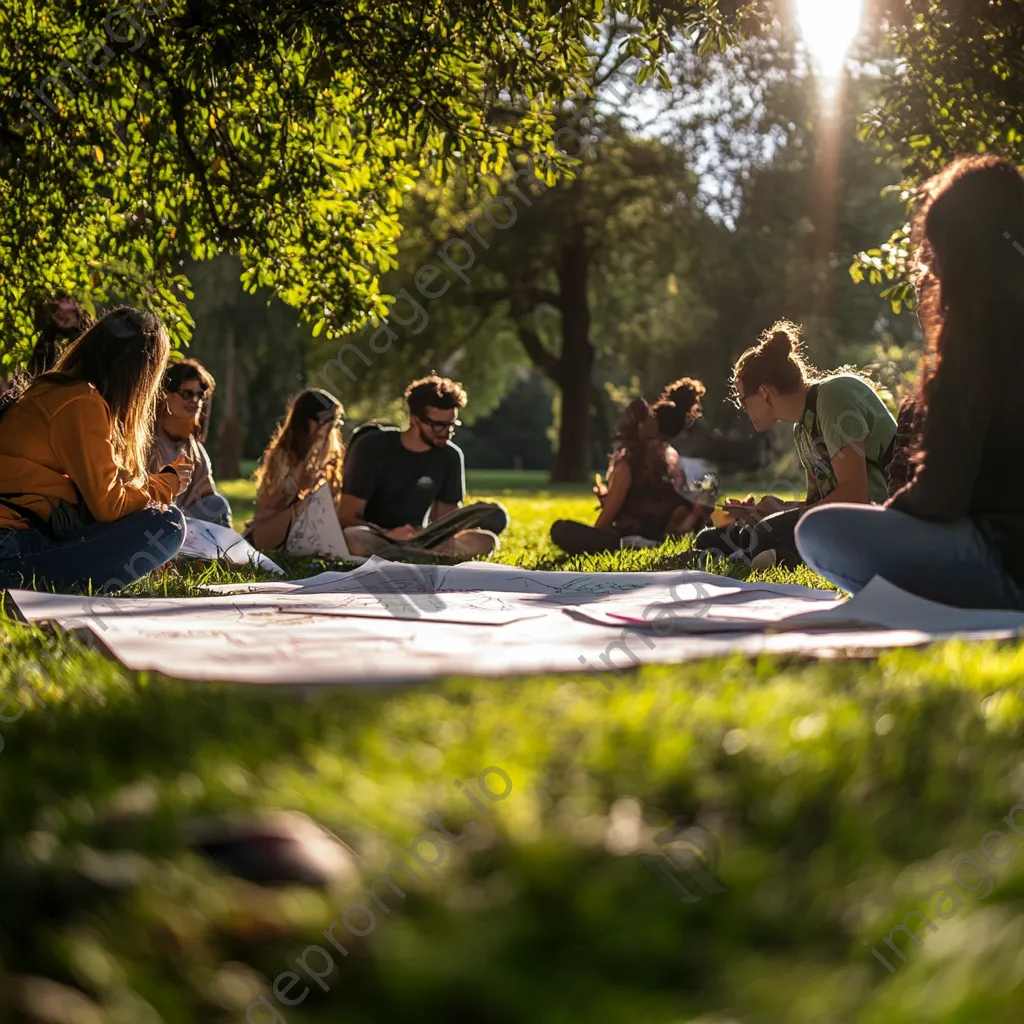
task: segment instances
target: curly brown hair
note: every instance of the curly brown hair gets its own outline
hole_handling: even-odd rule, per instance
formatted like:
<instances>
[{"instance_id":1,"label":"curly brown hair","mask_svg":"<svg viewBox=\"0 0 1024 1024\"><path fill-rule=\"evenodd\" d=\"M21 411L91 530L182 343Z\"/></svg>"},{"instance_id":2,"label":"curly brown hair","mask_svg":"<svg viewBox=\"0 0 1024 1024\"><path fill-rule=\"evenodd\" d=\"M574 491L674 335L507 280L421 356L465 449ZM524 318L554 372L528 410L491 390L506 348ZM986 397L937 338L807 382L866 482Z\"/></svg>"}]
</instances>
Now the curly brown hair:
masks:
<instances>
[{"instance_id":1,"label":"curly brown hair","mask_svg":"<svg viewBox=\"0 0 1024 1024\"><path fill-rule=\"evenodd\" d=\"M822 376L802 355L802 327L788 320L780 320L761 333L756 345L746 350L740 357L735 366L732 379L733 397L736 404L740 406L742 399L766 385L776 388L780 394L791 394Z\"/></svg>"},{"instance_id":2,"label":"curly brown hair","mask_svg":"<svg viewBox=\"0 0 1024 1024\"><path fill-rule=\"evenodd\" d=\"M466 406L468 398L462 383L432 373L426 377L413 381L404 392L411 416L421 417L425 412L427 407L442 409L460 409Z\"/></svg>"},{"instance_id":3,"label":"curly brown hair","mask_svg":"<svg viewBox=\"0 0 1024 1024\"><path fill-rule=\"evenodd\" d=\"M685 429L691 428L703 415L702 399L706 393L706 388L702 381L683 377L666 386L658 401L650 408L657 421L660 435L669 440L676 437Z\"/></svg>"}]
</instances>

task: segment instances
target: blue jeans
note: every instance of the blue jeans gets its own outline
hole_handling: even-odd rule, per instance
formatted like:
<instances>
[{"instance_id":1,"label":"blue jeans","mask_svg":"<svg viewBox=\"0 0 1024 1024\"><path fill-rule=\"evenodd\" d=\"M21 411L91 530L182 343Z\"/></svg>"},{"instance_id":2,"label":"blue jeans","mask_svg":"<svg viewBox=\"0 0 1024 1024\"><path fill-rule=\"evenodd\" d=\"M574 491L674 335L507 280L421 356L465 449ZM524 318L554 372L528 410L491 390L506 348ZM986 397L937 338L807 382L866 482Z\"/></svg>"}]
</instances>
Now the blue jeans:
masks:
<instances>
[{"instance_id":1,"label":"blue jeans","mask_svg":"<svg viewBox=\"0 0 1024 1024\"><path fill-rule=\"evenodd\" d=\"M954 607L997 609L1024 609L1024 592L1005 568L999 550L973 520L965 519L949 523L929 522L892 509L866 505L831 504L808 511L796 528L796 543L802 557L812 569L849 593L858 593L876 574L906 592Z\"/></svg>"},{"instance_id":2,"label":"blue jeans","mask_svg":"<svg viewBox=\"0 0 1024 1024\"><path fill-rule=\"evenodd\" d=\"M186 528L183 513L174 506L164 511L152 506L110 523L95 524L78 540L58 541L32 528L22 530L0 529L0 585L7 587L51 588L92 587L93 592L107 593L124 587L172 559L184 543Z\"/></svg>"},{"instance_id":3,"label":"blue jeans","mask_svg":"<svg viewBox=\"0 0 1024 1024\"><path fill-rule=\"evenodd\" d=\"M214 492L198 498L190 504L182 508L184 515L191 518L216 525L232 527L232 513L229 501L221 494Z\"/></svg>"}]
</instances>

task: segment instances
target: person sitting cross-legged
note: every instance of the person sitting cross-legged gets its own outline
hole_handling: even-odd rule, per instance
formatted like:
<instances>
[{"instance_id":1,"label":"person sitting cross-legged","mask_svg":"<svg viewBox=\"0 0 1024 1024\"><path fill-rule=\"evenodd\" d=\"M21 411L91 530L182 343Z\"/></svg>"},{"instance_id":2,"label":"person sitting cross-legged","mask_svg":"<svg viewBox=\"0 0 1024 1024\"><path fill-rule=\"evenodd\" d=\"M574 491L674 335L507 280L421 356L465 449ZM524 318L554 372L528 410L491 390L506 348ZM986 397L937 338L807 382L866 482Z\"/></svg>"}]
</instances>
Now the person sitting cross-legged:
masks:
<instances>
[{"instance_id":1,"label":"person sitting cross-legged","mask_svg":"<svg viewBox=\"0 0 1024 1024\"><path fill-rule=\"evenodd\" d=\"M660 545L668 536L681 537L706 522L709 511L680 494L687 484L677 451L669 442L686 429L690 429L703 413L702 400L705 390L703 383L689 378L683 378L667 386L658 402L651 406L642 398L636 399L623 411L610 460L607 486L599 483L595 491L601 503L601 513L595 525L560 519L551 528L551 541L568 554L596 554L615 550L637 543L628 538L637 538L646 545Z\"/></svg>"},{"instance_id":2,"label":"person sitting cross-legged","mask_svg":"<svg viewBox=\"0 0 1024 1024\"><path fill-rule=\"evenodd\" d=\"M1024 175L1008 160L990 154L959 158L923 185L911 235L916 247L913 268L926 353L921 383L903 409L898 472L890 479L891 496L883 508L841 504L809 511L796 529L796 545L811 568L847 592L857 595L877 577L917 597L959 608L1024 610L1024 487L1015 461L1024 435L1016 406L1018 370L1024 367L1020 337L1024 305L1024 264L1016 240L1024 237Z\"/></svg>"},{"instance_id":3,"label":"person sitting cross-legged","mask_svg":"<svg viewBox=\"0 0 1024 1024\"><path fill-rule=\"evenodd\" d=\"M204 446L210 406L215 386L214 377L195 359L184 359L170 366L164 375L162 392L157 407L156 422L149 462L149 472L156 472L185 453L193 463L193 472L188 488L174 500L187 517L230 528L232 523L230 502L216 491L210 458Z\"/></svg>"},{"instance_id":4,"label":"person sitting cross-legged","mask_svg":"<svg viewBox=\"0 0 1024 1024\"><path fill-rule=\"evenodd\" d=\"M694 549L722 558L738 560L761 570L778 564L792 569L802 561L794 537L797 525L810 509L842 502L866 505L887 499L886 471L894 451L897 423L868 377L846 371L823 376L806 362L801 353L801 327L783 320L762 333L758 344L744 352L732 373L736 401L747 413L755 430L763 434L779 423L792 424L794 442L806 485L806 498L797 502L770 496L733 503L734 522L721 527L709 527L695 537Z\"/></svg>"},{"instance_id":5,"label":"person sitting cross-legged","mask_svg":"<svg viewBox=\"0 0 1024 1024\"><path fill-rule=\"evenodd\" d=\"M350 552L356 555L368 555L416 538L428 518L432 522L462 506L465 490L463 452L450 440L459 424L458 415L468 398L460 383L434 375L412 382L405 392L411 422L405 430L380 427L362 431L350 446L344 465L339 516ZM498 547L498 535L508 524L507 512L499 506L478 528L462 530L430 551L443 557L470 557L489 554Z\"/></svg>"}]
</instances>

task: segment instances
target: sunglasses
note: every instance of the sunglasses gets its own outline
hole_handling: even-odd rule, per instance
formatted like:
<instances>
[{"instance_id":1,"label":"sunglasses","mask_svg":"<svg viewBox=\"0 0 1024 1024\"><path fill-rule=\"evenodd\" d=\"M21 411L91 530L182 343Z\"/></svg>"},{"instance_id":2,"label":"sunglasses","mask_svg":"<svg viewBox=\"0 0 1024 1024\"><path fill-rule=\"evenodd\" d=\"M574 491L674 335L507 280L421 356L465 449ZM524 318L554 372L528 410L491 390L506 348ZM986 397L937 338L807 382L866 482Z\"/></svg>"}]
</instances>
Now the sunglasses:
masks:
<instances>
[{"instance_id":1,"label":"sunglasses","mask_svg":"<svg viewBox=\"0 0 1024 1024\"><path fill-rule=\"evenodd\" d=\"M204 401L207 388L201 385L198 389L188 388L181 388L176 392L184 401L195 401L200 403Z\"/></svg>"},{"instance_id":2,"label":"sunglasses","mask_svg":"<svg viewBox=\"0 0 1024 1024\"><path fill-rule=\"evenodd\" d=\"M344 422L344 414L342 409L339 408L335 410L326 410L322 411L316 415L316 421L320 426L331 425L342 426Z\"/></svg>"},{"instance_id":3,"label":"sunglasses","mask_svg":"<svg viewBox=\"0 0 1024 1024\"><path fill-rule=\"evenodd\" d=\"M437 421L424 416L417 417L421 423L433 430L438 432L443 431L450 433L454 433L456 429L462 425L461 421L457 419L450 421Z\"/></svg>"}]
</instances>

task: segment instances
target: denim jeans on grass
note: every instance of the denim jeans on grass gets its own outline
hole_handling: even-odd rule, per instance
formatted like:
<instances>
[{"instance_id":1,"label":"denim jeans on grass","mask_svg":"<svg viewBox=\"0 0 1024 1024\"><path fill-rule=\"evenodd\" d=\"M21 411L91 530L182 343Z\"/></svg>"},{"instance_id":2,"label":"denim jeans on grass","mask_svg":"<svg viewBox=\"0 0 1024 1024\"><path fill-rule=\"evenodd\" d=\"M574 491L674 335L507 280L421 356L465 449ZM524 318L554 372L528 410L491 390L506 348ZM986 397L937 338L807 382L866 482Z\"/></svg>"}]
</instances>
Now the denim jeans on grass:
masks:
<instances>
[{"instance_id":1,"label":"denim jeans on grass","mask_svg":"<svg viewBox=\"0 0 1024 1024\"><path fill-rule=\"evenodd\" d=\"M1024 592L1004 567L999 550L973 520L965 519L949 523L929 522L896 510L876 506L833 504L809 510L796 527L796 545L810 568L853 595L865 587L875 575L912 594L953 607L1024 610Z\"/></svg>"},{"instance_id":2,"label":"denim jeans on grass","mask_svg":"<svg viewBox=\"0 0 1024 1024\"><path fill-rule=\"evenodd\" d=\"M232 511L229 501L221 494L214 492L198 498L190 504L181 508L186 517L225 527L232 528Z\"/></svg>"},{"instance_id":3,"label":"denim jeans on grass","mask_svg":"<svg viewBox=\"0 0 1024 1024\"><path fill-rule=\"evenodd\" d=\"M40 587L61 589L91 586L94 593L106 593L129 584L172 559L184 543L186 528L183 513L175 507L163 510L152 506L110 523L95 524L78 540L58 541L33 528L22 530L0 529L0 587Z\"/></svg>"}]
</instances>

